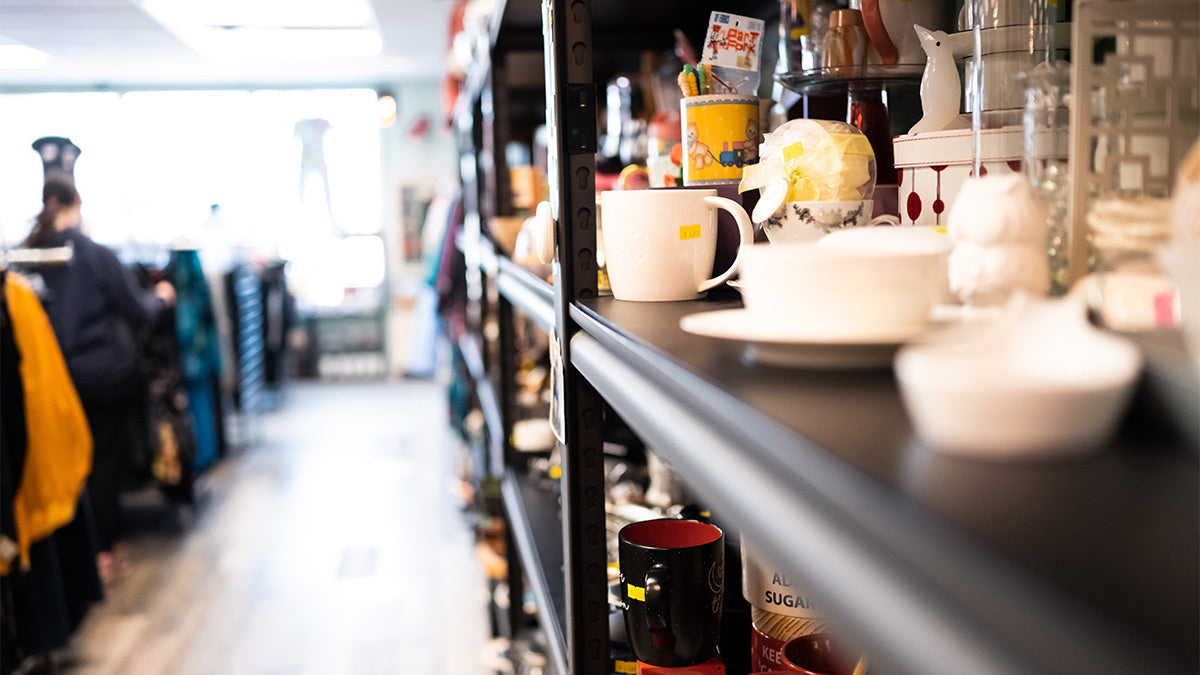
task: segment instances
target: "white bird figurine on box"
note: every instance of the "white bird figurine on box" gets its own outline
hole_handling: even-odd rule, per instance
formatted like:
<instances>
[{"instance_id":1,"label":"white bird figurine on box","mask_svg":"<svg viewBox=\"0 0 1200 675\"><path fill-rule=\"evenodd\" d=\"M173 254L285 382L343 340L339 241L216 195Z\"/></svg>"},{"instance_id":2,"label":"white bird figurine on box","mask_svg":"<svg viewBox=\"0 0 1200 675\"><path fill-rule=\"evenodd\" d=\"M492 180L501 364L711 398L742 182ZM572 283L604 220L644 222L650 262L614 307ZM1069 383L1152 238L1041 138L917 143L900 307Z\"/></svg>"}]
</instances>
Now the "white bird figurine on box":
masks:
<instances>
[{"instance_id":1,"label":"white bird figurine on box","mask_svg":"<svg viewBox=\"0 0 1200 675\"><path fill-rule=\"evenodd\" d=\"M945 32L938 30L932 31L915 24L914 29L928 58L921 81L920 88L923 116L910 130L908 134L914 134L964 128L970 126L959 116L959 104L962 94L961 83L949 37Z\"/></svg>"}]
</instances>

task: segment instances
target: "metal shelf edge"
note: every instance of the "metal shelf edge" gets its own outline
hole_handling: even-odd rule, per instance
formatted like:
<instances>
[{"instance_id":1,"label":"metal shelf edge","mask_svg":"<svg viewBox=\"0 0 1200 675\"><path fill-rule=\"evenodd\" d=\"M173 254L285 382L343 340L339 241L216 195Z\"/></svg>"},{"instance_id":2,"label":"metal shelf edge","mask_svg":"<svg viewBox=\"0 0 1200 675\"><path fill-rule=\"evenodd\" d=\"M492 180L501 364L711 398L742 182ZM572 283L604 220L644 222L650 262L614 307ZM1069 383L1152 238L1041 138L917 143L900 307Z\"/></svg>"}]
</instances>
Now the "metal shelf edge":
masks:
<instances>
[{"instance_id":1,"label":"metal shelf edge","mask_svg":"<svg viewBox=\"0 0 1200 675\"><path fill-rule=\"evenodd\" d=\"M498 399L492 381L488 376L483 362L482 353L478 337L468 334L459 338L458 343L468 370L475 385L476 393L489 433L489 450L494 466L499 466L503 453L504 426Z\"/></svg>"},{"instance_id":2,"label":"metal shelf edge","mask_svg":"<svg viewBox=\"0 0 1200 675\"><path fill-rule=\"evenodd\" d=\"M539 546L518 479L512 468L506 469L502 487L502 494L514 540L517 544L523 568L530 581L539 609L539 620L546 635L550 650L549 656L556 672L565 674L570 672L567 667L566 652L565 617L559 617L559 609L552 596L547 578L547 571L543 569ZM512 598L509 602L521 602L520 598Z\"/></svg>"},{"instance_id":3,"label":"metal shelf edge","mask_svg":"<svg viewBox=\"0 0 1200 675\"><path fill-rule=\"evenodd\" d=\"M512 305L526 314L545 332L550 333L554 330L556 323L554 309L553 287L507 258L499 257L498 290Z\"/></svg>"}]
</instances>

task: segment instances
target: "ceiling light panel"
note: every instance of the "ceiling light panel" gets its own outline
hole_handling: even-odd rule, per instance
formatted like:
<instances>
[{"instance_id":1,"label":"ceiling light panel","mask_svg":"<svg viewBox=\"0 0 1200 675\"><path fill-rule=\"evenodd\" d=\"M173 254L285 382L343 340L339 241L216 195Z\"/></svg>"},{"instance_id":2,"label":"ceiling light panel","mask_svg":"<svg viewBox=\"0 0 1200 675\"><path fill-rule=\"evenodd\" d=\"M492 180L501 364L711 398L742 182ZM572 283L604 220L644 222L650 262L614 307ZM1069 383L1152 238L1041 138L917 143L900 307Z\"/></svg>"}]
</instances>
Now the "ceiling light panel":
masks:
<instances>
[{"instance_id":1,"label":"ceiling light panel","mask_svg":"<svg viewBox=\"0 0 1200 675\"><path fill-rule=\"evenodd\" d=\"M215 27L271 28L363 28L374 26L374 14L369 0L141 0L141 5L146 12L164 24Z\"/></svg>"},{"instance_id":2,"label":"ceiling light panel","mask_svg":"<svg viewBox=\"0 0 1200 675\"><path fill-rule=\"evenodd\" d=\"M142 9L212 63L220 66L335 61L372 56L380 53L382 46L371 5L365 0L142 0Z\"/></svg>"}]
</instances>

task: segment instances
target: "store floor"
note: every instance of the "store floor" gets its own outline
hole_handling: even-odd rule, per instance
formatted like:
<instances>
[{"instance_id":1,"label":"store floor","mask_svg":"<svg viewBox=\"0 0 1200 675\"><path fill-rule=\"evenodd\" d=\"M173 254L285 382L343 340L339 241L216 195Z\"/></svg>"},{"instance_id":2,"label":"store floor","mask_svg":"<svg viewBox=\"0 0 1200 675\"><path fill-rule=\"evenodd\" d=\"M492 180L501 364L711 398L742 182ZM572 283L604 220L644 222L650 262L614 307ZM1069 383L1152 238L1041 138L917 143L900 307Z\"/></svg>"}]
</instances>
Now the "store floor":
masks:
<instances>
[{"instance_id":1,"label":"store floor","mask_svg":"<svg viewBox=\"0 0 1200 675\"><path fill-rule=\"evenodd\" d=\"M94 609L77 635L70 675L407 674L475 675L486 671L489 632L484 579L475 556L473 538L453 492L459 449L445 422L443 389L435 383L291 384L280 411L259 417L255 444L225 461L211 474L207 496L193 518L166 510L153 496L125 505L132 530L124 545L131 562L129 573L111 588L106 602Z\"/></svg>"}]
</instances>

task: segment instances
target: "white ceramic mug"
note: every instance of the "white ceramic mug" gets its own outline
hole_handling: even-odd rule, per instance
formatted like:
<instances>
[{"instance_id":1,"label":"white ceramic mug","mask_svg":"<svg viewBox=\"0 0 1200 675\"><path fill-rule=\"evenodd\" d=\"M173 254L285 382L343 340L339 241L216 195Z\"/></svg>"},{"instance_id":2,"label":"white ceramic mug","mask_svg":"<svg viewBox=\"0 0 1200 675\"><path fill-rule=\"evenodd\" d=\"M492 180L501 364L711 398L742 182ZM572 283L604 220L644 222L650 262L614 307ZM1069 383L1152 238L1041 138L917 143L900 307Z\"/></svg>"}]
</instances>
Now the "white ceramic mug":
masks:
<instances>
[{"instance_id":1,"label":"white ceramic mug","mask_svg":"<svg viewBox=\"0 0 1200 675\"><path fill-rule=\"evenodd\" d=\"M726 281L738 268L742 250L753 242L753 230L750 218L740 205L731 200L716 196L715 189L654 189L630 191L608 191L601 194L604 245L607 272L614 297L619 300L644 301L670 301L696 299L708 290ZM717 209L725 210L734 217L740 232L740 243L738 253L730 268L715 277L711 277L717 242Z\"/></svg>"}]
</instances>

